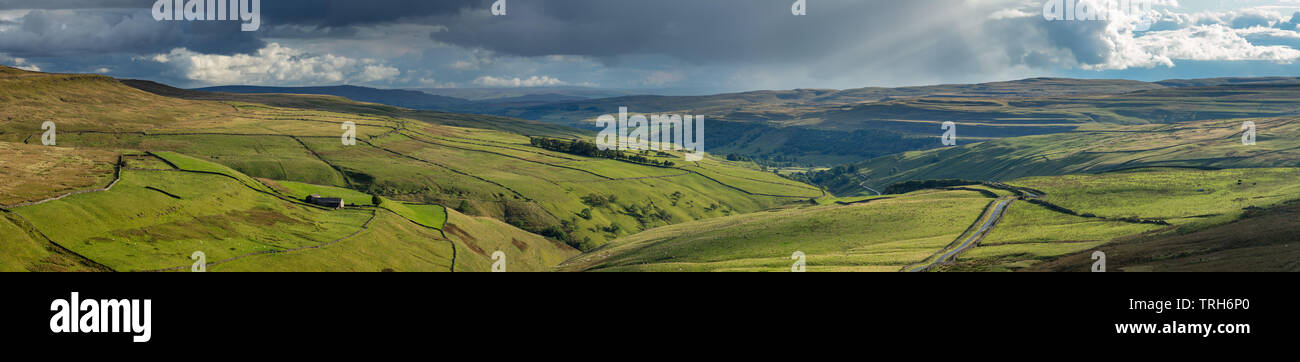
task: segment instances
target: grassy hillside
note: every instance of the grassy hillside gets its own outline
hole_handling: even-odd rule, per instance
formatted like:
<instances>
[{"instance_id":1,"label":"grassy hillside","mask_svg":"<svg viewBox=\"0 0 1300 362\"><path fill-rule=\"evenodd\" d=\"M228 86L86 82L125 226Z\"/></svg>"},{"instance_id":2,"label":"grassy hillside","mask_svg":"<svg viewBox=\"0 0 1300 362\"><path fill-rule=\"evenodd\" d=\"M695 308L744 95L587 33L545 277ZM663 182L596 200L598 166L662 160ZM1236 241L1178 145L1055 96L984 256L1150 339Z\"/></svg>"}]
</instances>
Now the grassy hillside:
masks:
<instances>
[{"instance_id":1,"label":"grassy hillside","mask_svg":"<svg viewBox=\"0 0 1300 362\"><path fill-rule=\"evenodd\" d=\"M973 247L957 253L954 262L939 264L934 271L1060 270L1081 265L1080 254L1096 250L1121 253L1151 252L1110 261L1111 266L1150 270L1156 265L1201 270L1278 270L1296 267L1281 257L1264 254L1265 249L1291 255L1289 247L1299 246L1281 231L1295 229L1296 222L1280 215L1294 215L1294 200L1300 199L1300 168L1211 170L1152 168L1100 174L1025 178L1007 182L1011 186L1033 191L1012 204ZM790 271L790 253L801 250L807 255L808 271L899 271L932 262L938 254L971 237L976 225L983 224L994 196L1003 201L1013 196L1004 186L964 186L943 190L928 190L713 219L659 228L620 239L559 266L565 271ZM1214 240L1224 234L1225 227L1236 230L1259 226L1261 240L1253 243L1242 237ZM1214 262L1193 267L1196 255L1216 254ZM1182 242L1195 243L1196 248L1181 249ZM1052 261L1066 255L1068 262Z\"/></svg>"},{"instance_id":2,"label":"grassy hillside","mask_svg":"<svg viewBox=\"0 0 1300 362\"><path fill-rule=\"evenodd\" d=\"M1132 239L1105 245L1098 249L1106 252L1108 272L1212 272L1225 270L1247 272L1300 272L1300 249L1295 235L1300 234L1300 224L1295 223L1300 213L1300 203L1291 202L1271 208L1252 210L1242 215L1241 219L1227 224L1204 228L1185 234L1163 235ZM1026 270L1033 271L1074 272L1088 271L1093 263L1090 252L1070 254L1057 259L1034 265Z\"/></svg>"},{"instance_id":3,"label":"grassy hillside","mask_svg":"<svg viewBox=\"0 0 1300 362\"><path fill-rule=\"evenodd\" d=\"M4 244L16 250L6 256L17 259L12 265L35 264L26 269L41 269L41 264L56 264L60 259L33 246L38 238L47 237L53 243L117 271L188 270L193 251L204 251L213 271L432 271L451 271L452 263L479 270L486 256L465 252L477 248L443 235L446 213L441 207L385 202L385 208L357 207L334 211L295 201L298 195L283 195L234 170L213 163L173 153L159 152L161 157L179 169L140 169L133 160L122 173L121 181L108 191L80 194L37 205L14 208L11 212L31 226L15 235L20 238ZM541 270L577 252L571 248L536 237L518 237L517 244L533 252L517 254L518 270ZM487 238L504 233L527 233L506 225L496 225L501 231L485 234L463 234L464 238ZM311 190L329 195L346 194L347 190L320 186ZM21 229L12 221L0 227Z\"/></svg>"},{"instance_id":4,"label":"grassy hillside","mask_svg":"<svg viewBox=\"0 0 1300 362\"><path fill-rule=\"evenodd\" d=\"M928 190L891 198L884 198L861 204L814 206L741 215L658 228L624 238L561 265L558 269L567 271L791 271L792 254L798 250L806 254L808 271L898 271L907 265L921 261L952 242L972 224L991 200L982 194L968 191L941 191Z\"/></svg>"},{"instance_id":5,"label":"grassy hillside","mask_svg":"<svg viewBox=\"0 0 1300 362\"><path fill-rule=\"evenodd\" d=\"M461 260L432 245L410 249L431 265L393 264L394 270L439 269L443 265L485 270L493 250L512 248L517 270L545 269L576 253L570 246L594 248L611 239L654 227L773 208L824 196L819 189L760 171L757 165L713 159L667 168L565 154L533 147L524 132L544 129L544 134L573 136L560 128L504 118L442 114L424 119L394 117L414 111L376 106L393 112L365 110L373 106L332 98L281 95L242 99L297 106L328 104L320 109L304 109L226 99L221 101L171 98L137 90L107 78L23 73L0 79L0 87L20 96L24 107L47 110L43 119L58 123L58 143L70 151L20 143L39 138L39 121L28 118L0 123L0 142L8 148L60 159L63 164L40 162L79 181L49 184L12 195L15 200L37 199L74 189L106 184L107 159L121 152L128 155L121 182L110 191L84 194L44 204L13 209L60 245L116 270L153 270L187 265L189 253L213 241L222 246L207 253L209 260L230 260L229 270L251 270L263 265L245 259L287 261L267 268L278 270L339 270L305 264L308 257L277 258L362 238L375 242L376 247L409 248L389 241L428 239L428 232L374 230L366 225L392 225L394 217L435 232L461 215L469 220L458 225L465 234L438 235L447 246L465 244ZM73 96L108 110L153 104L164 108L146 122L78 108L60 110ZM356 208L327 212L301 201L308 194L343 198ZM340 141L344 121L356 124L357 144L347 145ZM360 262L365 258L337 256L357 262L338 266L346 270L370 270L383 265ZM59 82L89 82L69 89L58 88ZM371 194L385 199L378 211L372 207ZM8 163L0 166L38 170L25 164ZM29 92L18 86L41 86L41 92ZM31 175L25 171L9 176L16 179ZM654 156L681 161L681 155ZM465 128L450 124L469 124L485 128ZM464 121L428 120L436 116Z\"/></svg>"},{"instance_id":6,"label":"grassy hillside","mask_svg":"<svg viewBox=\"0 0 1300 362\"><path fill-rule=\"evenodd\" d=\"M114 178L114 165L117 161L117 153L109 151L39 146L0 142L0 207L27 203L78 191L106 187Z\"/></svg>"},{"instance_id":7,"label":"grassy hillside","mask_svg":"<svg viewBox=\"0 0 1300 362\"><path fill-rule=\"evenodd\" d=\"M1025 202L1014 205L1005 219L980 246L965 254L945 271L998 271L1022 269L1066 255L1101 250L1107 252L1109 267L1124 268L1162 253L1188 253L1192 255L1214 251L1238 255L1233 260L1238 265L1218 264L1221 270L1262 270L1246 264L1254 262L1272 263L1273 257L1261 254L1245 255L1241 249L1249 246L1231 238L1216 240L1194 235L1220 235L1215 232L1268 209L1283 207L1300 198L1300 168L1207 170L1164 168L1130 170L1092 175L1073 175L1050 177L1034 177L1009 181L1012 185L1031 188L1043 193L1038 200L1047 203L1042 205ZM1117 250L1131 250L1135 244L1145 245L1150 254L1125 256L1119 260L1108 258ZM1198 248L1178 249L1178 240L1197 240ZM1279 223L1269 228L1291 228L1296 222L1274 217ZM1267 244L1276 241L1275 248L1285 248L1290 241L1264 238L1260 242ZM1147 244L1148 240L1164 240L1163 244Z\"/></svg>"},{"instance_id":8,"label":"grassy hillside","mask_svg":"<svg viewBox=\"0 0 1300 362\"><path fill-rule=\"evenodd\" d=\"M1293 199L1300 199L1300 168L1261 168L1257 169L1206 170L1186 169L1140 169L1092 175L1073 175L1057 177L1034 177L1012 181L1011 184L1033 188L1047 193L1041 200L1069 209L1112 218L1133 218L1163 220L1177 226L1221 223L1237 219L1248 208L1271 207Z\"/></svg>"},{"instance_id":9,"label":"grassy hillside","mask_svg":"<svg viewBox=\"0 0 1300 362\"><path fill-rule=\"evenodd\" d=\"M74 272L109 271L106 267L70 251L50 241L23 218L8 211L0 211L0 235L4 236L0 246L0 272L19 272L23 271L44 272Z\"/></svg>"}]
</instances>

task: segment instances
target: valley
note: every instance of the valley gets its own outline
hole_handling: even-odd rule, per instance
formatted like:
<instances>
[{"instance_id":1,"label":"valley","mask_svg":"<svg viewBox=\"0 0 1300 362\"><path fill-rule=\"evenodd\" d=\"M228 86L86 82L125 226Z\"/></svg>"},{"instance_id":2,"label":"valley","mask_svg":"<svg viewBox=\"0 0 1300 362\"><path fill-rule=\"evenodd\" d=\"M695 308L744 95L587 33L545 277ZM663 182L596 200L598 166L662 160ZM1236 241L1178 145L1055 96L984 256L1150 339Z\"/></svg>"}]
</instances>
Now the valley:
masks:
<instances>
[{"instance_id":1,"label":"valley","mask_svg":"<svg viewBox=\"0 0 1300 362\"><path fill-rule=\"evenodd\" d=\"M94 75L40 73L0 67L0 205L4 240L0 271L189 271L199 250L209 271L490 271L497 251L504 253L512 271L791 271L792 254L806 258L807 271L1087 271L1086 253L1106 249L1117 271L1293 270L1290 214L1300 194L1296 89L1288 79L1170 81L1161 83L1040 79L980 85L826 91L803 90L696 97L586 99L589 110L623 102L639 111L708 113L709 156L691 163L680 151L626 152L615 158L567 152L538 140L589 140L596 132L575 126L593 115L580 112L467 114L361 102L333 95L216 93ZM939 123L957 120L959 145L941 148ZM1248 120L1258 127L1257 145L1241 144L1241 125ZM57 123L57 145L42 145L42 122ZM318 197L337 199L342 207L328 207L308 200ZM355 128L355 144L341 139L347 124ZM1233 236L1256 234L1262 238L1238 242Z\"/></svg>"}]
</instances>

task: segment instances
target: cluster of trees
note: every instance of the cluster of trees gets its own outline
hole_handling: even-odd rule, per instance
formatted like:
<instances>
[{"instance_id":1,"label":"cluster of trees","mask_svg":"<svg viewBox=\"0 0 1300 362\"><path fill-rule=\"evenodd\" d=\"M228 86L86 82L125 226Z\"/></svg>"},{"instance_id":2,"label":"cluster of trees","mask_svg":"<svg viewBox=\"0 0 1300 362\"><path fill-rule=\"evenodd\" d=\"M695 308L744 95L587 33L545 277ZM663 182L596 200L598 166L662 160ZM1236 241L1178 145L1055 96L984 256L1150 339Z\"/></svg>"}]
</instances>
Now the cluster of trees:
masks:
<instances>
[{"instance_id":1,"label":"cluster of trees","mask_svg":"<svg viewBox=\"0 0 1300 362\"><path fill-rule=\"evenodd\" d=\"M802 173L794 173L782 176L793 180L829 188L835 188L858 183L859 178L857 175L860 169L855 165L843 165L822 171L814 171Z\"/></svg>"},{"instance_id":2,"label":"cluster of trees","mask_svg":"<svg viewBox=\"0 0 1300 362\"><path fill-rule=\"evenodd\" d=\"M940 180L916 180L897 183L888 186L882 192L886 194L901 194L926 189L933 189L960 186L979 185L983 182L958 179L942 179Z\"/></svg>"},{"instance_id":3,"label":"cluster of trees","mask_svg":"<svg viewBox=\"0 0 1300 362\"><path fill-rule=\"evenodd\" d=\"M746 162L753 161L751 158L743 155L737 154L727 154L725 158L729 161L738 162Z\"/></svg>"},{"instance_id":4,"label":"cluster of trees","mask_svg":"<svg viewBox=\"0 0 1300 362\"><path fill-rule=\"evenodd\" d=\"M582 202L587 205L593 207L602 207L617 202L617 196L613 195L607 196L593 193L581 197Z\"/></svg>"},{"instance_id":5,"label":"cluster of trees","mask_svg":"<svg viewBox=\"0 0 1300 362\"><path fill-rule=\"evenodd\" d=\"M798 158L781 154L776 154L772 153L749 155L733 153L728 153L725 157L728 161L739 162L753 162L763 167L764 171L769 167L795 167L800 166ZM809 164L804 166L812 167L816 165Z\"/></svg>"},{"instance_id":6,"label":"cluster of trees","mask_svg":"<svg viewBox=\"0 0 1300 362\"><path fill-rule=\"evenodd\" d=\"M661 209L652 203L643 206L635 204L624 206L623 214L636 218L638 222L644 226L650 225L659 221L671 224L673 216L664 209Z\"/></svg>"},{"instance_id":7,"label":"cluster of trees","mask_svg":"<svg viewBox=\"0 0 1300 362\"><path fill-rule=\"evenodd\" d=\"M533 146L553 151L589 157L606 158L647 165L666 167L672 167L676 164L671 161L658 161L648 157L648 151L640 154L628 154L624 152L616 150L602 150L594 143L578 140L567 141L563 140L539 137L531 137L530 141Z\"/></svg>"},{"instance_id":8,"label":"cluster of trees","mask_svg":"<svg viewBox=\"0 0 1300 362\"><path fill-rule=\"evenodd\" d=\"M617 213L633 217L644 227L655 225L659 223L671 223L674 217L665 209L660 208L652 201L642 205L635 203L624 205L617 204L618 198L612 195L608 196L593 193L581 197L582 202L589 207L580 211L576 216L586 220L592 220L594 208L602 208ZM618 235L621 229L616 223L606 227L602 227L593 231L599 230L608 233ZM679 192L675 192L670 197L675 205L684 195ZM572 223L576 224L578 219L574 218Z\"/></svg>"}]
</instances>

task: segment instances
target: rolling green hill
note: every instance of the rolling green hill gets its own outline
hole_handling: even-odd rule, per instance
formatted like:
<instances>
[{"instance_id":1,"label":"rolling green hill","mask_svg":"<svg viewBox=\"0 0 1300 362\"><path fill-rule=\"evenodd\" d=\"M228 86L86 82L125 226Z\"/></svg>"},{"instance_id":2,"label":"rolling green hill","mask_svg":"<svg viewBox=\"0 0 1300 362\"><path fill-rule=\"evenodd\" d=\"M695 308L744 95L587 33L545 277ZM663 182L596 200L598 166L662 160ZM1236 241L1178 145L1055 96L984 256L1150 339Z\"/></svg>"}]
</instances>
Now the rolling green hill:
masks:
<instances>
[{"instance_id":1,"label":"rolling green hill","mask_svg":"<svg viewBox=\"0 0 1300 362\"><path fill-rule=\"evenodd\" d=\"M1296 229L1294 200L1300 199L1300 168L1207 170L1172 168L1147 168L1093 175L1033 177L1006 182L1022 192L982 238L971 238L973 231L987 219L986 207L1010 197L1006 190L977 186L926 190L833 204L797 207L668 226L623 238L558 266L563 271L790 271L792 253L798 251L807 256L807 271L910 271L970 238L975 244L932 270L939 271L1004 271L1027 270L1088 271L1092 250L1123 257L1109 260L1110 268L1138 270L1297 270L1293 259L1286 259L1299 244L1283 231ZM1225 238L1231 229L1244 234ZM1256 241L1241 235L1259 236Z\"/></svg>"},{"instance_id":2,"label":"rolling green hill","mask_svg":"<svg viewBox=\"0 0 1300 362\"><path fill-rule=\"evenodd\" d=\"M558 268L563 271L791 271L793 253L802 252L807 257L808 271L898 271L905 266L923 260L950 243L972 224L991 200L975 191L934 191L926 190L893 198L879 199L864 204L812 206L747 214L658 228L624 238L567 262Z\"/></svg>"},{"instance_id":3,"label":"rolling green hill","mask_svg":"<svg viewBox=\"0 0 1300 362\"><path fill-rule=\"evenodd\" d=\"M1139 238L1106 246L1108 271L1127 272L1205 272L1228 271L1251 272L1300 272L1300 245L1297 245L1295 235L1300 234L1300 226L1295 222L1300 214L1300 203L1291 202L1275 207L1251 210L1235 221L1186 233ZM1034 265L1025 270L1044 272L1079 271L1088 270L1094 261L1089 253L1075 253Z\"/></svg>"},{"instance_id":4,"label":"rolling green hill","mask_svg":"<svg viewBox=\"0 0 1300 362\"><path fill-rule=\"evenodd\" d=\"M35 157L2 167L21 167L23 171L3 174L0 184L12 185L14 202L56 197L66 192L102 185L113 169L115 155L125 155L120 182L108 191L79 194L37 205L17 205L9 209L35 226L28 234L45 233L52 242L115 270L155 270L187 265L188 254L212 241L223 246L207 252L209 260L231 260L213 270L451 270L451 265L486 271L492 251L509 248L512 270L544 270L577 252L573 248L594 248L611 239L654 227L761 210L822 197L820 189L760 171L757 165L714 159L669 168L567 154L532 147L529 136L575 137L582 134L562 127L500 117L435 113L359 103L333 97L282 95L253 96L189 93L156 86L149 93L102 76L48 74L16 71L0 78L6 118L0 123L0 145ZM306 193L343 198L354 207L328 212L299 201ZM304 264L318 258L283 255L315 253L327 247L353 263L329 267ZM68 180L60 184L18 183L41 168ZM45 120L58 124L58 148L38 146ZM389 263L347 253L372 253L381 260L396 249L416 253L414 259ZM340 143L344 121L356 124L357 145ZM385 250L349 249L358 239ZM387 201L374 209L368 195L378 195ZM681 162L681 154L650 157ZM162 96L171 92L189 99Z\"/></svg>"}]
</instances>

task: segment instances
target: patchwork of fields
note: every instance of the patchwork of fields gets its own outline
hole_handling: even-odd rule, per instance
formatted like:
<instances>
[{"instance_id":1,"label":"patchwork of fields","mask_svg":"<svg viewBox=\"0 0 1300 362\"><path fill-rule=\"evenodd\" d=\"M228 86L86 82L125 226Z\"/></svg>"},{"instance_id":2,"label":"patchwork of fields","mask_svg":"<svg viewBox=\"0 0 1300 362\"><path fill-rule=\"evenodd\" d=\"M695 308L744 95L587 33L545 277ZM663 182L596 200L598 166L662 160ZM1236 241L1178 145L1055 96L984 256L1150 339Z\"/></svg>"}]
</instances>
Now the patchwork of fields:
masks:
<instances>
[{"instance_id":1,"label":"patchwork of fields","mask_svg":"<svg viewBox=\"0 0 1300 362\"><path fill-rule=\"evenodd\" d=\"M50 103L62 95L62 88L39 87L30 94L6 83L8 102L19 102L29 109L47 108L45 115L59 123L58 148L30 145L40 122L16 113L0 126L4 149L36 164L0 163L23 171L2 174L14 192L4 194L14 218L26 219L24 238L45 238L50 250L64 248L103 267L119 271L178 270L187 265L192 251L204 251L214 270L452 270L452 266L485 271L493 251L505 250L514 271L546 269L583 250L653 227L761 210L822 197L819 189L758 170L756 166L709 159L674 169L565 154L533 147L527 135L505 131L426 122L375 113L349 113L281 107L235 101L202 101L160 97L96 76L30 74L1 81L28 84L62 81L80 85L66 89L97 100L97 108L110 109L123 104L160 104L190 111L136 120L116 111L100 113ZM349 207L329 211L302 201L312 194L342 198ZM122 180L107 191L78 194L37 205L21 203L104 186L119 173ZM329 267L309 263L325 250L334 250L343 261ZM356 146L341 142L344 121L356 125ZM46 255L31 249L30 256L7 264L35 266ZM362 239L376 246L338 251ZM314 100L318 104L349 103L340 99ZM393 259L395 250L407 250L415 254ZM117 155L124 155L121 171L114 171ZM370 262L356 254L375 254ZM320 107L365 110L335 105Z\"/></svg>"},{"instance_id":2,"label":"patchwork of fields","mask_svg":"<svg viewBox=\"0 0 1300 362\"><path fill-rule=\"evenodd\" d=\"M1293 201L1300 198L1299 121L1279 115L1295 110L1281 99L1290 88L1270 93L1252 89L1215 97L1148 88L1129 100L1099 95L1046 99L897 99L878 104L843 104L844 109L816 119L829 127L848 120L834 117L868 110L883 118L895 107L962 113L990 127L1072 127L1073 132L999 139L963 146L899 154L817 172L843 172L826 189L785 178L753 162L713 156L687 163L679 153L639 154L656 165L583 156L534 147L531 137L576 138L583 131L507 118L414 111L320 96L240 95L193 92L134 82L144 91L103 76L46 74L0 69L0 265L0 271L186 271L199 250L211 271L491 271L494 252L504 252L510 271L790 271L798 261L810 271L948 271L1085 270L1079 256L1095 250L1117 250L1115 270L1291 270ZM873 192L899 181L953 178L987 181L885 196ZM1248 119L1260 127L1257 146L1242 147L1239 125ZM58 124L57 146L40 146L45 120ZM342 199L345 207L326 207L306 201L312 195ZM927 119L891 119L911 127L933 126ZM990 138L1042 133L1020 128ZM1144 104L1171 97L1183 100L1153 107ZM351 126L355 131L355 145L342 135ZM1230 235L1255 235L1260 237L1238 242ZM1259 106L1249 113L1240 109L1247 103Z\"/></svg>"}]
</instances>

